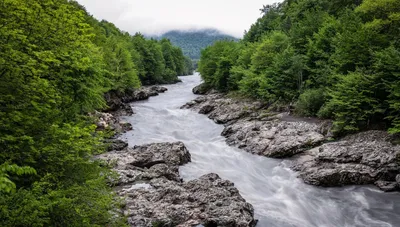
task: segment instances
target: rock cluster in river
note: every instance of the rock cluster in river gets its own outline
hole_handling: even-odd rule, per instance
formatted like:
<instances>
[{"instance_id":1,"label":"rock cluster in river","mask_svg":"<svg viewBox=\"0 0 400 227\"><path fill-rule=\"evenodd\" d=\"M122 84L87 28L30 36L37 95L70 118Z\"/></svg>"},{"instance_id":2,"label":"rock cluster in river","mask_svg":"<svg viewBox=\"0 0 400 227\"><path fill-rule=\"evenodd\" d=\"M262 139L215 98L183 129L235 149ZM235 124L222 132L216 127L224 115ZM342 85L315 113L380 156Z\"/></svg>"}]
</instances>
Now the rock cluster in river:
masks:
<instances>
[{"instance_id":1,"label":"rock cluster in river","mask_svg":"<svg viewBox=\"0 0 400 227\"><path fill-rule=\"evenodd\" d=\"M132 109L129 104L130 102L145 100L152 96L156 96L160 93L164 93L168 89L160 86L149 86L147 87L142 87L138 89L129 89L123 92L114 90L107 93L104 95L108 108L104 111L109 112L114 112L114 115L129 115L133 114Z\"/></svg>"},{"instance_id":2,"label":"rock cluster in river","mask_svg":"<svg viewBox=\"0 0 400 227\"><path fill-rule=\"evenodd\" d=\"M284 113L276 113L269 111L262 103L249 100L240 100L213 92L207 94L185 104L182 108L194 110L206 115L217 123L225 126L222 134L226 139L228 144L237 146L251 153L276 158L284 158L295 157L295 163L292 168L299 172L299 176L307 183L322 186L338 186L354 184L374 184L384 191L400 190L400 146L391 144L388 133L381 131L368 131L346 137L338 141L327 143L331 138L331 122L305 118L297 118ZM199 93L195 87L194 92Z\"/></svg>"},{"instance_id":3,"label":"rock cluster in river","mask_svg":"<svg viewBox=\"0 0 400 227\"><path fill-rule=\"evenodd\" d=\"M313 149L309 150L295 162L294 169L300 171L300 175L307 183L324 186L333 186L351 184L374 184L384 191L392 191L400 189L395 177L400 173L400 161L398 158L400 154L400 146L391 144L387 133L382 131L368 131L357 134L348 136L336 142L327 143Z\"/></svg>"},{"instance_id":4,"label":"rock cluster in river","mask_svg":"<svg viewBox=\"0 0 400 227\"><path fill-rule=\"evenodd\" d=\"M236 226L240 227L255 226L254 213L253 207L242 198L232 182L221 179L217 174L209 174L188 182L183 182L179 175L178 167L191 161L191 156L182 142L160 143L137 146L103 154L98 157L113 166L114 170L120 175L115 184L119 185L117 193L126 199L126 204L123 209L130 225L139 227L143 226L150 227L154 225L167 226L177 226L186 227L199 225L210 226Z\"/></svg>"},{"instance_id":5,"label":"rock cluster in river","mask_svg":"<svg viewBox=\"0 0 400 227\"><path fill-rule=\"evenodd\" d=\"M183 106L182 108L194 109L203 114L207 114L209 118L220 124L225 124L225 128L221 134L227 138L227 143L231 145L235 145L251 153L262 155L269 157L290 157L311 147L321 144L326 138L327 131L323 131L326 124L322 122L314 123L303 121L284 121L285 115L277 113L273 114L263 112L263 105L259 102L232 99L220 94L212 94L205 96L201 96Z\"/></svg>"}]
</instances>

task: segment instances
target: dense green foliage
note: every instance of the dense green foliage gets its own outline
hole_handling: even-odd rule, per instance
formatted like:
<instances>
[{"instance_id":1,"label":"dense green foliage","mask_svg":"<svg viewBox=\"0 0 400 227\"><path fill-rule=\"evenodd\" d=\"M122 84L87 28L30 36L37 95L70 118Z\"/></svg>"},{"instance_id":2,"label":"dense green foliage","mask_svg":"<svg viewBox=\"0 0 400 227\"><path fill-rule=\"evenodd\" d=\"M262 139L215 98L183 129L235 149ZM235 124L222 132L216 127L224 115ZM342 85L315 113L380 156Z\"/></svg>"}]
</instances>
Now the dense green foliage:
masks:
<instances>
[{"instance_id":1,"label":"dense green foliage","mask_svg":"<svg viewBox=\"0 0 400 227\"><path fill-rule=\"evenodd\" d=\"M160 37L164 38L169 39L173 44L181 48L185 56L189 57L196 62L200 58L201 50L214 43L219 40L236 40L234 37L224 34L216 30L210 29L205 29L203 30L196 30L180 31L176 30L167 32Z\"/></svg>"},{"instance_id":2,"label":"dense green foliage","mask_svg":"<svg viewBox=\"0 0 400 227\"><path fill-rule=\"evenodd\" d=\"M279 102L289 104L295 104L297 113L307 116L334 118L335 131L338 135L370 128L386 128L392 133L400 133L400 0L352 0L286 0L282 3L265 6L262 10L263 16L257 20L239 43L225 41L221 41L203 50L199 64L199 71L207 84L222 91L237 90L244 95L263 100L268 103Z\"/></svg>"},{"instance_id":3,"label":"dense green foliage","mask_svg":"<svg viewBox=\"0 0 400 227\"><path fill-rule=\"evenodd\" d=\"M138 87L142 84L167 83L177 81L177 75L190 74L191 68L180 49L174 46L167 40L158 41L145 39L139 34L132 36L119 30L112 24L105 21L99 22L87 13L84 8L74 1L62 0L0 0L0 153L0 226L124 226L123 219L114 214L118 204L107 182L114 174L98 162L92 159L92 155L100 153L104 150L103 135L95 130L94 120L86 116L92 111L106 107L103 94L111 90L122 91Z\"/></svg>"}]
</instances>

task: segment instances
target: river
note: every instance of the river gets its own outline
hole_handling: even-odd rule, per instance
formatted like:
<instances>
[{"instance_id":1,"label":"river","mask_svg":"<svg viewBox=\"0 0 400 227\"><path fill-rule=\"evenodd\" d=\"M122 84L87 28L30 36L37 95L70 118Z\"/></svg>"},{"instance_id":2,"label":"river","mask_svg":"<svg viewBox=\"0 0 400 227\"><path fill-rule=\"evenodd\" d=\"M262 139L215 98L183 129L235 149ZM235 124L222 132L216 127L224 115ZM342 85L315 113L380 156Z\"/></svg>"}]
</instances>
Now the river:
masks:
<instances>
[{"instance_id":1,"label":"river","mask_svg":"<svg viewBox=\"0 0 400 227\"><path fill-rule=\"evenodd\" d=\"M133 106L135 115L123 118L133 125L134 130L122 135L122 139L128 140L130 146L158 142L164 142L181 141L185 144L192 156L192 162L180 168L181 176L186 180L197 178L205 174L213 172L233 182L245 199L254 206L256 217L259 221L257 226L264 227L364 227L400 227L400 193L384 193L373 187L356 186L337 188L320 188L304 184L300 179L296 178L296 173L289 169L289 161L279 160L253 155L227 145L224 138L220 134L223 129L223 125L218 125L206 117L190 110L181 110L180 107L187 102L197 98L191 91L194 86L200 84L200 78L197 74L193 76L181 77L183 83L165 86L170 90L163 94L151 98L147 101L135 102Z\"/></svg>"}]
</instances>

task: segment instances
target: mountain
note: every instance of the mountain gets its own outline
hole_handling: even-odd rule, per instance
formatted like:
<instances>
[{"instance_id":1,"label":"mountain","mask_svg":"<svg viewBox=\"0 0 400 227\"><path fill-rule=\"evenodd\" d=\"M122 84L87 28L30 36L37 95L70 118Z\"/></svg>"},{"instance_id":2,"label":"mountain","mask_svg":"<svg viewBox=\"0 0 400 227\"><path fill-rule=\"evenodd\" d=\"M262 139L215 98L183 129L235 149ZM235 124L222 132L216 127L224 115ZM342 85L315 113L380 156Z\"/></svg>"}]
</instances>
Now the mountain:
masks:
<instances>
[{"instance_id":1,"label":"mountain","mask_svg":"<svg viewBox=\"0 0 400 227\"><path fill-rule=\"evenodd\" d=\"M194 60L200 59L201 50L208 46L213 44L216 40L223 40L227 39L232 40L237 40L237 39L229 35L221 33L220 31L213 29L204 29L200 30L173 30L166 33L157 38L166 38L170 40L173 44L179 47L183 50L184 54Z\"/></svg>"}]
</instances>

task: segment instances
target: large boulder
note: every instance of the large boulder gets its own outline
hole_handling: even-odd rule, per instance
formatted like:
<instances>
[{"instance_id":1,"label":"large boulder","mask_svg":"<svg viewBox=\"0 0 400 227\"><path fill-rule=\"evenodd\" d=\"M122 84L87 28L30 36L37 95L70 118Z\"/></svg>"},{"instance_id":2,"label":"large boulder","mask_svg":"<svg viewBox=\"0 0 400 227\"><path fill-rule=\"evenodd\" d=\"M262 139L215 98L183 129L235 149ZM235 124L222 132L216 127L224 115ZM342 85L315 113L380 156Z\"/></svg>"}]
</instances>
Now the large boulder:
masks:
<instances>
[{"instance_id":1,"label":"large boulder","mask_svg":"<svg viewBox=\"0 0 400 227\"><path fill-rule=\"evenodd\" d=\"M277 119L268 121L261 121L257 120L243 119L226 126L222 133L227 139L228 144L237 146L248 152L268 157L279 158L291 157L292 156L310 148L320 145L325 139L324 135L320 133L320 127L318 124L301 121L295 122L290 122Z\"/></svg>"},{"instance_id":2,"label":"large boulder","mask_svg":"<svg viewBox=\"0 0 400 227\"><path fill-rule=\"evenodd\" d=\"M323 186L338 186L354 184L360 185L363 184L375 184L385 191L391 191L397 189L396 184L396 177L400 172L400 163L398 159L400 152L400 146L391 144L387 133L382 131L368 131L348 136L336 142L327 143L306 152L306 155L299 157L292 169L299 171L299 175L306 183Z\"/></svg>"},{"instance_id":3,"label":"large boulder","mask_svg":"<svg viewBox=\"0 0 400 227\"><path fill-rule=\"evenodd\" d=\"M209 226L225 226L252 227L256 224L253 207L243 199L232 182L221 179L217 174L209 174L188 182L182 182L179 173L179 166L190 162L190 154L182 142L160 143L137 146L119 151L115 151L103 154L97 157L113 167L119 176L114 184L120 186L115 189L119 195L125 199L126 203L122 211L127 216L130 226L140 227L165 226L175 226L188 227L200 225Z\"/></svg>"},{"instance_id":4,"label":"large boulder","mask_svg":"<svg viewBox=\"0 0 400 227\"><path fill-rule=\"evenodd\" d=\"M201 84L193 88L192 91L194 94L203 95L207 94L207 93L210 89L211 88L204 83Z\"/></svg>"},{"instance_id":5,"label":"large boulder","mask_svg":"<svg viewBox=\"0 0 400 227\"><path fill-rule=\"evenodd\" d=\"M178 166L190 162L191 158L190 154L182 142L177 142L173 143L157 143L140 146L136 146L133 148L126 148L122 150L109 152L98 156L99 159L101 159L114 168L119 174L117 181L112 183L119 185L125 185L134 182L144 180L149 180L163 176L171 180L180 181Z\"/></svg>"},{"instance_id":6,"label":"large boulder","mask_svg":"<svg viewBox=\"0 0 400 227\"><path fill-rule=\"evenodd\" d=\"M120 121L115 113L116 112L110 113L99 112L95 111L89 115L95 119L95 123L97 127L96 130L101 131L107 131L105 130L113 131L115 136L116 135L129 131L133 129L131 124L127 122L121 121ZM111 141L107 141L105 142L109 142Z\"/></svg>"},{"instance_id":7,"label":"large boulder","mask_svg":"<svg viewBox=\"0 0 400 227\"><path fill-rule=\"evenodd\" d=\"M151 227L158 223L161 226L174 226L189 227L196 226L201 224L205 226L238 227L242 227L255 226L256 222L253 217L254 213L253 207L242 198L232 182L221 179L217 174L208 174L198 179L183 183L179 183L161 178L150 181L150 188L139 190L126 190L120 194L127 198L126 210L124 214L128 216L128 221L131 226L139 226Z\"/></svg>"},{"instance_id":8,"label":"large boulder","mask_svg":"<svg viewBox=\"0 0 400 227\"><path fill-rule=\"evenodd\" d=\"M97 157L103 160L110 164L111 163L117 170L124 169L130 169L131 167L144 168L149 168L154 165L161 164L166 164L170 166L177 166L185 164L191 161L191 156L184 144L181 142L175 142L173 143L156 143L139 146L135 146L134 148L127 148L123 150L110 152L102 154Z\"/></svg>"},{"instance_id":9,"label":"large boulder","mask_svg":"<svg viewBox=\"0 0 400 227\"><path fill-rule=\"evenodd\" d=\"M188 103L181 107L183 109L192 109L199 112L199 113L208 115L208 117L214 121L219 124L223 124L240 119L240 118L248 116L252 113L262 108L262 103L255 101L245 100L247 101L234 99L218 93L215 93L200 97Z\"/></svg>"},{"instance_id":10,"label":"large boulder","mask_svg":"<svg viewBox=\"0 0 400 227\"><path fill-rule=\"evenodd\" d=\"M124 141L117 139L106 139L106 141L105 141L108 145L107 150L110 151L119 151L123 150L128 147L128 143Z\"/></svg>"}]
</instances>

